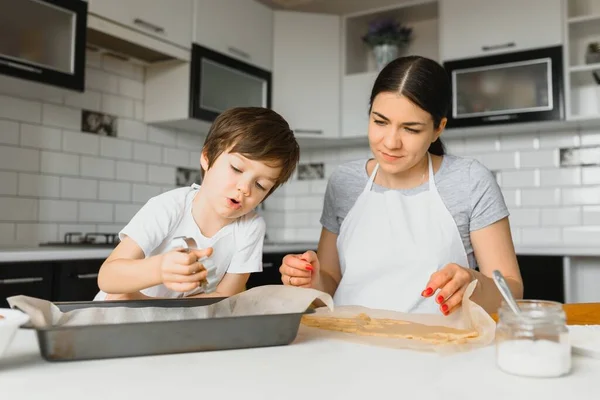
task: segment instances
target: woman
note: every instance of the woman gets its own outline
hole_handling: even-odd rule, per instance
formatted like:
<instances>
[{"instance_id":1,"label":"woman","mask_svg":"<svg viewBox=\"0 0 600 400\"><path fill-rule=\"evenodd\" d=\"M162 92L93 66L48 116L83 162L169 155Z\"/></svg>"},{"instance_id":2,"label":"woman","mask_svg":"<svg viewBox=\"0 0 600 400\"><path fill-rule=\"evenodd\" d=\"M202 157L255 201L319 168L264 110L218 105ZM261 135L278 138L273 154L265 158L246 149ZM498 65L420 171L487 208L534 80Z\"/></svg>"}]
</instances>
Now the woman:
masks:
<instances>
[{"instance_id":1,"label":"woman","mask_svg":"<svg viewBox=\"0 0 600 400\"><path fill-rule=\"evenodd\" d=\"M323 227L318 247L318 256L313 251L286 256L280 269L283 284L318 289L332 295L336 305L361 305L367 307L410 312L450 314L460 306L466 287L477 278L478 284L471 298L489 312L497 311L502 298L491 277L495 268L503 273L515 298L522 298L523 286L510 232L507 207L493 174L477 161L444 154L444 147L439 138L446 125L451 93L447 73L438 63L422 57L412 56L395 59L381 71L374 84L370 98L368 138L374 159L354 161L341 165L328 181L321 221Z\"/></svg>"}]
</instances>

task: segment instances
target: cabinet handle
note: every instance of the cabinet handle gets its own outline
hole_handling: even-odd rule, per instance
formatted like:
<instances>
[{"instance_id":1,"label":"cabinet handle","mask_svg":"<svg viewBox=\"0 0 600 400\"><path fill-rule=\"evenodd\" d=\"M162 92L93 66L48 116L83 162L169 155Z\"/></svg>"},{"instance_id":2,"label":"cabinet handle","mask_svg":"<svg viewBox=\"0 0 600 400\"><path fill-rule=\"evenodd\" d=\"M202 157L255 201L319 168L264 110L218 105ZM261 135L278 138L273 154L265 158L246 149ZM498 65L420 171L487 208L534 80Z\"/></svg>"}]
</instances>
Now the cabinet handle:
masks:
<instances>
[{"instance_id":1,"label":"cabinet handle","mask_svg":"<svg viewBox=\"0 0 600 400\"><path fill-rule=\"evenodd\" d=\"M78 274L76 275L78 279L94 279L98 277L98 273L90 273L88 274Z\"/></svg>"},{"instance_id":2,"label":"cabinet handle","mask_svg":"<svg viewBox=\"0 0 600 400\"><path fill-rule=\"evenodd\" d=\"M295 128L294 133L305 134L323 134L323 130L319 130L301 129L296 129Z\"/></svg>"},{"instance_id":3,"label":"cabinet handle","mask_svg":"<svg viewBox=\"0 0 600 400\"><path fill-rule=\"evenodd\" d=\"M230 46L229 48L228 46L228 51L231 53L247 59L251 59L251 56L246 52L242 50Z\"/></svg>"},{"instance_id":4,"label":"cabinet handle","mask_svg":"<svg viewBox=\"0 0 600 400\"><path fill-rule=\"evenodd\" d=\"M513 42L509 42L509 43L495 45L489 46L482 46L482 50L484 51L499 50L499 49L515 47L517 43Z\"/></svg>"},{"instance_id":5,"label":"cabinet handle","mask_svg":"<svg viewBox=\"0 0 600 400\"><path fill-rule=\"evenodd\" d=\"M20 69L29 72L40 74L42 74L43 70L38 68L36 68L18 63L9 61L1 60L0 59L0 64L8 66L8 67Z\"/></svg>"},{"instance_id":6,"label":"cabinet handle","mask_svg":"<svg viewBox=\"0 0 600 400\"><path fill-rule=\"evenodd\" d=\"M30 283L39 282L43 281L43 277L29 277L27 278L18 278L0 279L0 284L10 285L11 284L17 284Z\"/></svg>"},{"instance_id":7,"label":"cabinet handle","mask_svg":"<svg viewBox=\"0 0 600 400\"><path fill-rule=\"evenodd\" d=\"M274 263L272 262L263 262L263 268L269 268L274 266Z\"/></svg>"},{"instance_id":8,"label":"cabinet handle","mask_svg":"<svg viewBox=\"0 0 600 400\"><path fill-rule=\"evenodd\" d=\"M165 30L164 28L159 26L143 20L139 18L135 18L133 22L137 25L142 27L153 31L157 33L164 34L165 34Z\"/></svg>"}]
</instances>

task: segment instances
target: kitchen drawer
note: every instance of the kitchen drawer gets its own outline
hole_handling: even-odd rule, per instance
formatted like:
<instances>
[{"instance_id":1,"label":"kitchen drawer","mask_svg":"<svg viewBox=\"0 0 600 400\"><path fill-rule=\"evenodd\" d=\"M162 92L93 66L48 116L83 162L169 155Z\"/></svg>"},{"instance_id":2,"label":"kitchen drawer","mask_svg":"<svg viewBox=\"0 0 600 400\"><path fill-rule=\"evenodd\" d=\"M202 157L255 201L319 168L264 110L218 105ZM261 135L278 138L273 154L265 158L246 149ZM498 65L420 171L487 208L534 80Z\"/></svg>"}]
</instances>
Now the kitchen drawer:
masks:
<instances>
[{"instance_id":1,"label":"kitchen drawer","mask_svg":"<svg viewBox=\"0 0 600 400\"><path fill-rule=\"evenodd\" d=\"M66 261L57 263L55 283L53 297L53 301L92 301L99 290L97 282L98 272L105 259L91 259L87 260Z\"/></svg>"},{"instance_id":2,"label":"kitchen drawer","mask_svg":"<svg viewBox=\"0 0 600 400\"><path fill-rule=\"evenodd\" d=\"M52 299L53 268L54 264L51 262L37 262L33 263L25 262L17 262L13 263L6 263L0 264L0 307L8 307L6 300L7 297L22 295L48 300Z\"/></svg>"}]
</instances>

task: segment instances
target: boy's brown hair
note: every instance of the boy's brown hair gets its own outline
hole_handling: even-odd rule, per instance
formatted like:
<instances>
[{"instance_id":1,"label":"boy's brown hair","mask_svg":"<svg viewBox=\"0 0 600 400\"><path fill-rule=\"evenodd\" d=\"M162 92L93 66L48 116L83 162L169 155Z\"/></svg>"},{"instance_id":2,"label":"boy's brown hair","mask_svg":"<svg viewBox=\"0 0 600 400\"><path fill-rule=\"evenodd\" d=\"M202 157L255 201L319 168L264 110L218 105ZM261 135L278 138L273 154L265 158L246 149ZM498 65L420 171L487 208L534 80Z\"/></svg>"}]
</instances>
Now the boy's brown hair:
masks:
<instances>
[{"instance_id":1,"label":"boy's brown hair","mask_svg":"<svg viewBox=\"0 0 600 400\"><path fill-rule=\"evenodd\" d=\"M265 198L269 196L278 187L289 180L294 172L299 161L300 153L299 146L289 125L283 117L271 109L260 107L238 107L229 109L219 115L212 124L202 150L208 161L208 169L212 166L216 159L225 151L229 149L233 153L238 153L252 160L267 162L269 166L283 168L275 184ZM202 178L205 170L201 170Z\"/></svg>"}]
</instances>

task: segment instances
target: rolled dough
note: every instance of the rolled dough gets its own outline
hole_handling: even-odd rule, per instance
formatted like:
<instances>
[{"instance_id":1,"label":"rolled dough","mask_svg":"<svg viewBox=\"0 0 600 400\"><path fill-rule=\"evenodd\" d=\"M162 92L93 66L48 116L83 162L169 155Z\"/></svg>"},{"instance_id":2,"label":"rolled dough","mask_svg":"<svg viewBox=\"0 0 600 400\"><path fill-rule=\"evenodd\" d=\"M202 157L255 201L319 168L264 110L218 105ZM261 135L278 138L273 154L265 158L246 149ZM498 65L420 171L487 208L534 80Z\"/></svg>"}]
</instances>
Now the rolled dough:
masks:
<instances>
[{"instance_id":1,"label":"rolled dough","mask_svg":"<svg viewBox=\"0 0 600 400\"><path fill-rule=\"evenodd\" d=\"M433 326L400 320L371 318L366 314L362 313L350 318L329 317L325 316L305 315L301 319L302 324L311 327L333 331L337 331L364 336L376 336L380 337L409 339L423 341L435 344L454 343L461 343L470 338L474 338L478 336L477 330L464 330L441 326Z\"/></svg>"}]
</instances>

